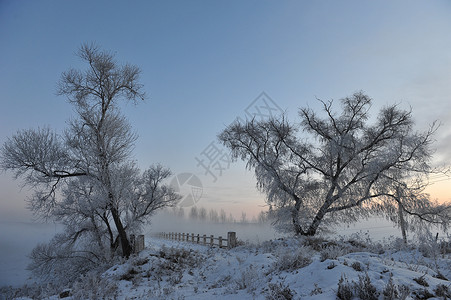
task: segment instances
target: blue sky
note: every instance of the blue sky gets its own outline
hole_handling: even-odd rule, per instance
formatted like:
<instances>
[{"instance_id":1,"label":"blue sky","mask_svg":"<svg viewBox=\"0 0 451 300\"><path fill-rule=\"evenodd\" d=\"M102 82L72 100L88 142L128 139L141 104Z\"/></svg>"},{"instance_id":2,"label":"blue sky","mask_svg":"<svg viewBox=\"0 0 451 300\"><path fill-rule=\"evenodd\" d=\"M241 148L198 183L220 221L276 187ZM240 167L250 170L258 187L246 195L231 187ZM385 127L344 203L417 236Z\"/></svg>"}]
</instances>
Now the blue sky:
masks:
<instances>
[{"instance_id":1,"label":"blue sky","mask_svg":"<svg viewBox=\"0 0 451 300\"><path fill-rule=\"evenodd\" d=\"M244 109L264 91L295 121L298 107L317 107L316 99L339 99L361 89L374 98L374 113L381 106L395 102L407 108L411 105L420 131L437 118L443 124L437 135L437 160L449 161L451 102L451 3L446 1L15 1L1 0L0 8L0 144L19 129L49 126L60 132L74 112L65 99L55 95L56 84L61 73L70 67L84 67L74 54L81 43L94 41L104 49L113 51L119 61L138 65L142 70L142 81L149 98L138 106L126 105L124 111L139 136L134 157L143 169L157 161L169 166L175 174L189 172L199 176L205 192L198 205L225 209L237 215L243 210L252 215L264 208L264 196L256 192L252 173L245 171L242 163L231 164L216 181L199 167L196 160L222 129L236 118L245 114ZM20 181L12 181L10 173L0 173L0 218L19 220L30 218L23 201L29 190L20 188ZM430 194L448 201L446 182L441 187L437 183Z\"/></svg>"}]
</instances>

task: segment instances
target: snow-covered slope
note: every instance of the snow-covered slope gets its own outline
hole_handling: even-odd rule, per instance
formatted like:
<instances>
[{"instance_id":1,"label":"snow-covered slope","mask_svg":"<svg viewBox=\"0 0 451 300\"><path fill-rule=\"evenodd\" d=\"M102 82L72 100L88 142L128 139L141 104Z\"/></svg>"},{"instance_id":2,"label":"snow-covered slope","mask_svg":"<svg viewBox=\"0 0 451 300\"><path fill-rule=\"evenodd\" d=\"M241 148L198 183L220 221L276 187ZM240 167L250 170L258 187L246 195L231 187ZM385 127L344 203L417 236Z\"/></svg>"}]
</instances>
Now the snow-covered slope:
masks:
<instances>
[{"instance_id":1,"label":"snow-covered slope","mask_svg":"<svg viewBox=\"0 0 451 300\"><path fill-rule=\"evenodd\" d=\"M425 299L432 296L442 299L451 295L451 282L445 279L451 277L451 261L450 254L440 254L440 249L432 247L421 249L388 250L380 245L370 245L354 240L329 242L319 239L288 239L265 242L259 245L245 245L230 250L214 248L188 243L151 238L147 242L147 248L137 256L112 267L99 276L94 274L87 275L71 289L69 299L94 299L98 298L117 299L336 299L337 295L344 299L414 299Z\"/></svg>"}]
</instances>

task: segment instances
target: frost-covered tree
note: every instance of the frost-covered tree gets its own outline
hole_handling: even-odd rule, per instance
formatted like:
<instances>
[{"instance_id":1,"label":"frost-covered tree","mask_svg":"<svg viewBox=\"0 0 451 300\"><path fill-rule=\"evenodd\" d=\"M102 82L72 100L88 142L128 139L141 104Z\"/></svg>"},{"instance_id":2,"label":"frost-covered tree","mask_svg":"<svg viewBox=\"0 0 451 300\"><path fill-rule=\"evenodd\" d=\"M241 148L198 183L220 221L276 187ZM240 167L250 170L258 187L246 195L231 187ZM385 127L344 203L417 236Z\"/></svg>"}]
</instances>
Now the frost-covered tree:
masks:
<instances>
[{"instance_id":1,"label":"frost-covered tree","mask_svg":"<svg viewBox=\"0 0 451 300\"><path fill-rule=\"evenodd\" d=\"M189 217L190 219L197 220L198 218L198 211L196 206L192 206L190 210Z\"/></svg>"},{"instance_id":2,"label":"frost-covered tree","mask_svg":"<svg viewBox=\"0 0 451 300\"><path fill-rule=\"evenodd\" d=\"M225 209L221 209L220 212L219 218L221 223L226 223L227 221L227 216L225 211L223 210Z\"/></svg>"},{"instance_id":3,"label":"frost-covered tree","mask_svg":"<svg viewBox=\"0 0 451 300\"><path fill-rule=\"evenodd\" d=\"M214 223L218 223L219 221L219 215L217 211L213 209L210 209L209 214L209 220Z\"/></svg>"},{"instance_id":4,"label":"frost-covered tree","mask_svg":"<svg viewBox=\"0 0 451 300\"><path fill-rule=\"evenodd\" d=\"M34 268L44 273L58 260L67 260L84 264L98 264L110 259L116 255L127 257L131 254L130 234L137 233L157 209L172 205L180 198L164 181L172 174L169 170L159 165L154 165L144 172L140 172L132 160L131 154L136 138L127 119L121 114L120 107L121 102L130 101L137 103L145 97L143 87L139 82L140 68L129 64L119 65L112 54L101 50L95 45L83 44L78 53L79 57L88 64L85 71L72 69L63 73L58 85L58 94L67 97L69 103L73 105L76 115L69 122L68 127L63 134L58 134L47 128L24 130L19 131L5 142L1 150L0 165L1 169L15 171L15 178L22 177L25 183L35 189L35 193L29 200L29 206L37 216L47 219L52 219L65 225L65 231L54 238L49 245L39 245L32 254Z\"/></svg>"},{"instance_id":5,"label":"frost-covered tree","mask_svg":"<svg viewBox=\"0 0 451 300\"><path fill-rule=\"evenodd\" d=\"M207 210L203 207L201 207L198 211L198 216L199 220L205 221L207 218Z\"/></svg>"},{"instance_id":6,"label":"frost-covered tree","mask_svg":"<svg viewBox=\"0 0 451 300\"><path fill-rule=\"evenodd\" d=\"M233 157L241 159L246 162L249 169L254 169L257 181L257 188L267 194L267 202L273 209L281 223L289 222L291 230L300 235L315 235L319 229L325 228L332 223L342 221L351 222L377 211L393 216L394 209L402 211L425 221L446 224L449 220L449 205L436 206L423 194L421 189L428 174L434 171L430 162L432 154L432 136L436 129L435 123L425 132L414 132L411 111L400 109L397 104L382 108L373 123L369 121L369 112L372 100L361 91L341 100L341 113L336 113L333 108L333 101L320 101L324 114L322 117L309 108L300 109L299 114L301 121L297 124L289 123L284 116L263 121L251 120L244 123L236 122L227 127L218 137L223 144L230 149ZM400 196L401 187L403 196Z\"/></svg>"}]
</instances>

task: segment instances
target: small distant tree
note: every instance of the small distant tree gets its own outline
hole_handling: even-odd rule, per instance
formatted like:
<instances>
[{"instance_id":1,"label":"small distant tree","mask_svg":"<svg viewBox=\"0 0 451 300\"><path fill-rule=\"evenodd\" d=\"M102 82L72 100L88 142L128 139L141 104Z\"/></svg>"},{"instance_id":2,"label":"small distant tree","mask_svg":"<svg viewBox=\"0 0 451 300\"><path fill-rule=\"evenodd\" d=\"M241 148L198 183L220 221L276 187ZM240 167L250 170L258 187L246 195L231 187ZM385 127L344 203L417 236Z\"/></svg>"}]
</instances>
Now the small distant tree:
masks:
<instances>
[{"instance_id":1,"label":"small distant tree","mask_svg":"<svg viewBox=\"0 0 451 300\"><path fill-rule=\"evenodd\" d=\"M177 217L181 219L183 219L185 215L184 209L183 207L179 207L177 210Z\"/></svg>"},{"instance_id":2,"label":"small distant tree","mask_svg":"<svg viewBox=\"0 0 451 300\"><path fill-rule=\"evenodd\" d=\"M258 216L257 221L257 222L261 224L266 222L268 218L268 216L267 218L268 212L262 211L261 211Z\"/></svg>"},{"instance_id":3,"label":"small distant tree","mask_svg":"<svg viewBox=\"0 0 451 300\"><path fill-rule=\"evenodd\" d=\"M199 215L199 220L205 221L207 218L207 210L203 207L202 207L198 210L199 212L198 217Z\"/></svg>"},{"instance_id":4,"label":"small distant tree","mask_svg":"<svg viewBox=\"0 0 451 300\"><path fill-rule=\"evenodd\" d=\"M209 213L209 217L210 221L214 223L218 223L219 221L219 216L217 211L213 209L210 209Z\"/></svg>"},{"instance_id":5,"label":"small distant tree","mask_svg":"<svg viewBox=\"0 0 451 300\"><path fill-rule=\"evenodd\" d=\"M242 223L246 223L248 222L247 217L247 216L246 212L242 212L240 222Z\"/></svg>"},{"instance_id":6,"label":"small distant tree","mask_svg":"<svg viewBox=\"0 0 451 300\"><path fill-rule=\"evenodd\" d=\"M196 206L192 206L190 210L189 218L193 220L197 220L198 218L198 211Z\"/></svg>"},{"instance_id":7,"label":"small distant tree","mask_svg":"<svg viewBox=\"0 0 451 300\"><path fill-rule=\"evenodd\" d=\"M227 221L227 216L225 211L223 210L225 209L221 209L220 212L219 219L220 217L220 222L222 223L226 223Z\"/></svg>"},{"instance_id":8,"label":"small distant tree","mask_svg":"<svg viewBox=\"0 0 451 300\"><path fill-rule=\"evenodd\" d=\"M229 212L228 222L231 223L235 223L236 221L236 220L232 214L230 213Z\"/></svg>"},{"instance_id":9,"label":"small distant tree","mask_svg":"<svg viewBox=\"0 0 451 300\"><path fill-rule=\"evenodd\" d=\"M78 261L86 266L90 264L99 264L118 255L128 257L133 249L128 235L138 232L142 224L148 221L157 209L174 205L180 197L164 182L172 173L161 165L153 165L142 174L132 160L131 154L136 138L127 119L120 113L120 102L127 101L137 103L145 97L143 87L139 82L140 68L129 64L118 65L111 53L101 50L93 44L83 44L77 55L87 64L87 69L83 71L72 69L62 74L58 87L58 94L67 97L68 102L73 105L76 116L68 122L68 127L63 134L58 134L47 128L22 130L6 141L1 149L0 160L1 169L15 171L15 177L24 178L26 184L34 188L35 192L28 204L36 215L45 219L52 219L65 225L65 233L57 235L48 245L40 245L32 253L32 268L39 269L42 274L47 273L62 261L74 262ZM58 268L69 270L60 264Z\"/></svg>"},{"instance_id":10,"label":"small distant tree","mask_svg":"<svg viewBox=\"0 0 451 300\"><path fill-rule=\"evenodd\" d=\"M236 122L229 126L218 136L220 141L231 150L233 158L239 158L247 162L247 168L255 170L258 189L267 194L267 201L273 208L272 215L276 214L281 223L291 220L289 228L299 235L315 235L319 228L325 228L332 223L342 221L351 222L375 212L383 213L390 216L399 211L427 222L434 222L446 225L449 221L449 205L436 205L421 193L424 181L433 170L430 162L433 152L431 148L433 134L437 127L434 123L426 132L414 132L411 111L401 109L396 105L384 107L373 124L369 122L369 112L372 100L361 91L341 100L341 113L334 112L333 101L320 101L325 116L321 117L310 108L302 108L299 112L301 121L297 124L289 123L284 116L263 121L251 120L244 123Z\"/></svg>"}]
</instances>

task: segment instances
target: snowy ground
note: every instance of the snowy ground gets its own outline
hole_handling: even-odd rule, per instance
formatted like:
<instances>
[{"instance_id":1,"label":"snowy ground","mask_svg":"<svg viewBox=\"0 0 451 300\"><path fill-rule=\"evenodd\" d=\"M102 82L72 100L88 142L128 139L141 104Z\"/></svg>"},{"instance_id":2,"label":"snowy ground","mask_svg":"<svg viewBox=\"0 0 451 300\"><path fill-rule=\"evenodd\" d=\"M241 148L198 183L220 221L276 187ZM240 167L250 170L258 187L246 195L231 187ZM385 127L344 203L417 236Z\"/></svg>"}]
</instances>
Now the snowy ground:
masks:
<instances>
[{"instance_id":1,"label":"snowy ground","mask_svg":"<svg viewBox=\"0 0 451 300\"><path fill-rule=\"evenodd\" d=\"M8 222L0 221L0 287L7 286L19 287L23 285L32 283L34 280L30 278L31 274L25 269L30 262L28 256L34 247L39 243L45 242L51 239L53 235L60 231L62 227L52 223L48 224L19 222ZM145 228L146 235L150 235L160 232L178 232L182 229L186 232L191 232L216 236L223 235L228 231L233 231L237 232L238 237L243 241L256 244L282 237L281 233L277 233L270 224L250 223L228 223L224 224L220 223L198 222L176 217L170 214L161 213L154 216L153 221L151 226ZM355 224L336 227L337 234L342 235L349 235L359 231L367 231L373 240L382 240L382 238L389 236L400 236L399 229L394 228L392 224L384 219L378 218L372 218L369 220L363 220Z\"/></svg>"},{"instance_id":2,"label":"snowy ground","mask_svg":"<svg viewBox=\"0 0 451 300\"><path fill-rule=\"evenodd\" d=\"M443 299L451 296L451 282L445 279L451 277L451 253L441 254L439 249L427 241L417 249L399 249L396 243L392 243L389 250L381 244L370 243L361 237L338 241L329 241L318 239L283 239L266 242L256 245L245 245L230 250L214 248L183 242L178 242L153 238L147 240L147 248L137 256L112 267L100 276L96 275L87 276L73 287L69 299L94 299L104 297L108 299L281 299L320 299L336 299L338 292L344 299L352 293L355 299L424 299L432 297ZM48 299L58 299L57 295Z\"/></svg>"}]
</instances>

